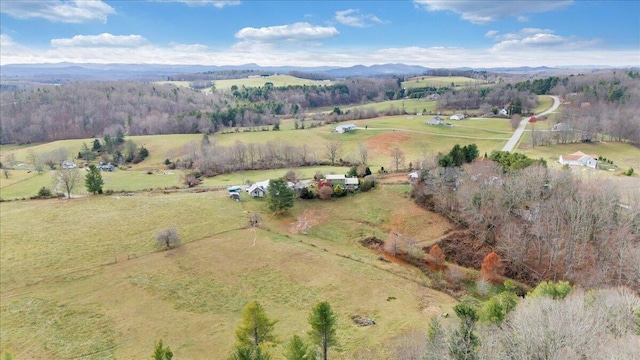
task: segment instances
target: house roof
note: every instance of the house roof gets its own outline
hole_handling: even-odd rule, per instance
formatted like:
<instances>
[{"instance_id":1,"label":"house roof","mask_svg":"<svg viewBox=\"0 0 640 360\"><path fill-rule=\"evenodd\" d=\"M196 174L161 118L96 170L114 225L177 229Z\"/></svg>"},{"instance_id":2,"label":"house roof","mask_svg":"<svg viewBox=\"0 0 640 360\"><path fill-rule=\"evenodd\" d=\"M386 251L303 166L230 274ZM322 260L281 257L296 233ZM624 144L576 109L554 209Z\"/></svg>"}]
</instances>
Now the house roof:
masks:
<instances>
[{"instance_id":1,"label":"house roof","mask_svg":"<svg viewBox=\"0 0 640 360\"><path fill-rule=\"evenodd\" d=\"M326 174L326 179L329 180L343 180L345 179L345 175L343 174L328 174L327 176Z\"/></svg>"},{"instance_id":2,"label":"house roof","mask_svg":"<svg viewBox=\"0 0 640 360\"><path fill-rule=\"evenodd\" d=\"M345 184L348 185L358 185L358 178L356 177L352 177L354 178L345 178Z\"/></svg>"},{"instance_id":3,"label":"house roof","mask_svg":"<svg viewBox=\"0 0 640 360\"><path fill-rule=\"evenodd\" d=\"M563 155L562 154L562 159L566 161L578 161L586 157L592 158L595 159L598 157L594 155L589 155L584 153L580 151L571 154Z\"/></svg>"},{"instance_id":4,"label":"house roof","mask_svg":"<svg viewBox=\"0 0 640 360\"><path fill-rule=\"evenodd\" d=\"M255 185L251 185L247 190L248 193L253 193L257 191L261 192L266 193L266 188L260 185L254 184Z\"/></svg>"}]
</instances>

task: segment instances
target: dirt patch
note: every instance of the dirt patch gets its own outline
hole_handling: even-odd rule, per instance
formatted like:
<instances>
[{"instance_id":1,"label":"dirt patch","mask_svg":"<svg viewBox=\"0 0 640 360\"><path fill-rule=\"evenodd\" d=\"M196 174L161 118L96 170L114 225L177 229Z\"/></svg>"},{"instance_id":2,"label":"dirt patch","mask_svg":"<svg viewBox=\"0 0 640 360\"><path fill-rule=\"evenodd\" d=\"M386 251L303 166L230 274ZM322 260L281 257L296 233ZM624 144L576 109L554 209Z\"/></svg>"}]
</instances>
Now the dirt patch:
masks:
<instances>
[{"instance_id":1,"label":"dirt patch","mask_svg":"<svg viewBox=\"0 0 640 360\"><path fill-rule=\"evenodd\" d=\"M468 231L455 231L450 233L438 243L445 255L446 261L455 263L462 266L470 268L479 269L485 256L494 250L494 248L487 244L479 241ZM425 252L430 249L424 248Z\"/></svg>"},{"instance_id":2,"label":"dirt patch","mask_svg":"<svg viewBox=\"0 0 640 360\"><path fill-rule=\"evenodd\" d=\"M360 242L362 245L370 249L375 250L382 248L384 241L374 236L373 236L362 239Z\"/></svg>"},{"instance_id":3,"label":"dirt patch","mask_svg":"<svg viewBox=\"0 0 640 360\"><path fill-rule=\"evenodd\" d=\"M305 210L302 215L301 215L296 218L296 222L292 223L289 227L289 232L294 234L303 233L307 232L311 227L321 224L327 221L329 215L329 211L311 210Z\"/></svg>"},{"instance_id":4,"label":"dirt patch","mask_svg":"<svg viewBox=\"0 0 640 360\"><path fill-rule=\"evenodd\" d=\"M392 132L388 132L374 136L367 141L368 148L376 152L386 155L390 155L392 149L410 140L411 136L405 133L394 131L390 131Z\"/></svg>"}]
</instances>

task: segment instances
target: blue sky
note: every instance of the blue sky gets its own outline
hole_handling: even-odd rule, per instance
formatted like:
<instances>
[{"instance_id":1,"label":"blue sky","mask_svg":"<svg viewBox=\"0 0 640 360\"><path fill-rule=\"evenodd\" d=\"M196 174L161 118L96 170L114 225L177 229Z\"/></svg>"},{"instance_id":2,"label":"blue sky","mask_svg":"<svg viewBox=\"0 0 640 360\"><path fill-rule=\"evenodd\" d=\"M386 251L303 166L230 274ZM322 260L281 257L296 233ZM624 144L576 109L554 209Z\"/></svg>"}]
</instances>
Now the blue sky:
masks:
<instances>
[{"instance_id":1,"label":"blue sky","mask_svg":"<svg viewBox=\"0 0 640 360\"><path fill-rule=\"evenodd\" d=\"M342 66L399 63L436 67L565 66L579 65L640 66L640 0L608 1L557 0L551 1L434 1L430 0L382 1L337 1L181 0L125 1L73 0L1 0L0 5L0 64L61 62L235 65L254 63L265 66Z\"/></svg>"}]
</instances>

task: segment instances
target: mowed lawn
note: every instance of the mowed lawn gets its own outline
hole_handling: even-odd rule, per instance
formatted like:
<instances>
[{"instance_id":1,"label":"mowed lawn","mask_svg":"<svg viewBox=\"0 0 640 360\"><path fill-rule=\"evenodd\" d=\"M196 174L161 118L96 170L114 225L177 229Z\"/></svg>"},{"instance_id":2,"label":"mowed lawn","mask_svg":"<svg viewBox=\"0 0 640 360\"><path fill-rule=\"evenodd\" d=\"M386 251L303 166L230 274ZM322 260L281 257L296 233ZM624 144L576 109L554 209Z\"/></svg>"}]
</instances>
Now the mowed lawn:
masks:
<instances>
[{"instance_id":1,"label":"mowed lawn","mask_svg":"<svg viewBox=\"0 0 640 360\"><path fill-rule=\"evenodd\" d=\"M413 267L378 261L378 254L359 245L358 241L371 234L385 239L389 231L403 232L426 244L441 235L450 227L443 219L416 207L406 196L408 187L384 186L369 192L332 201L297 201L290 215L275 218L269 214L263 201L249 200L238 203L227 199L224 192L195 194L183 193L126 197L105 196L76 199L1 203L1 278L0 308L2 319L0 346L18 358L40 359L81 357L90 359L147 358L153 351L153 343L161 338L170 346L178 358L226 358L233 343L233 332L240 319L242 308L248 301L259 300L270 316L279 320L275 328L278 345L270 350L276 359L282 358L283 345L294 333L305 338L309 328L306 320L311 307L320 301L329 301L338 315L338 347L330 351L333 358L344 358L360 349L378 349L383 359L382 347L388 340L410 327L426 330L430 317L451 311L454 299L428 288L429 280ZM158 251L155 245L156 231L175 225L185 245L172 251ZM355 315L373 317L378 325L368 328L357 327L350 318ZM251 230L244 228L250 215L259 212L263 219L263 229Z\"/></svg>"},{"instance_id":2,"label":"mowed lawn","mask_svg":"<svg viewBox=\"0 0 640 360\"><path fill-rule=\"evenodd\" d=\"M537 146L531 149L530 131L527 139L523 138L523 142L527 144L527 149L523 151L527 156L535 158L544 158L550 165L554 164L560 168L559 160L559 156L565 154L569 154L580 151L586 154L600 156L613 161L613 163L623 170L627 170L630 166L636 169L640 169L640 148L627 143L611 142L575 143L567 144L561 144L545 146Z\"/></svg>"}]
</instances>

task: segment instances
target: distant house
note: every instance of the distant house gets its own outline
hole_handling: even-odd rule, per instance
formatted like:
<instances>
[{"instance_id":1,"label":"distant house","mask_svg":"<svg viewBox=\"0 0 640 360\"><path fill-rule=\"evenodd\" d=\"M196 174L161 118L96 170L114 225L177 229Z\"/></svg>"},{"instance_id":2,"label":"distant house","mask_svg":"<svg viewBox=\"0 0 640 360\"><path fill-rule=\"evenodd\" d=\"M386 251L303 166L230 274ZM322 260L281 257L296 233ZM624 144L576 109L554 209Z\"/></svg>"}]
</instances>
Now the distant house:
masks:
<instances>
[{"instance_id":1,"label":"distant house","mask_svg":"<svg viewBox=\"0 0 640 360\"><path fill-rule=\"evenodd\" d=\"M561 123L557 123L552 127L552 131L571 131L573 130L569 124Z\"/></svg>"},{"instance_id":2,"label":"distant house","mask_svg":"<svg viewBox=\"0 0 640 360\"><path fill-rule=\"evenodd\" d=\"M76 168L76 164L74 162L64 161L63 161L61 165L63 169L71 169Z\"/></svg>"},{"instance_id":3,"label":"distant house","mask_svg":"<svg viewBox=\"0 0 640 360\"><path fill-rule=\"evenodd\" d=\"M559 160L560 164L565 165L569 165L584 166L592 168L597 168L597 156L593 155L587 155L580 151L571 154L565 155L560 155Z\"/></svg>"},{"instance_id":4,"label":"distant house","mask_svg":"<svg viewBox=\"0 0 640 360\"><path fill-rule=\"evenodd\" d=\"M349 178L345 178L344 185L345 183L345 188L351 190L357 190L359 185L359 181L357 177L353 177Z\"/></svg>"},{"instance_id":5,"label":"distant house","mask_svg":"<svg viewBox=\"0 0 640 360\"><path fill-rule=\"evenodd\" d=\"M259 197L261 198L267 195L268 191L268 187L270 182L270 180L266 180L261 182L257 182L247 188L246 190L251 197Z\"/></svg>"},{"instance_id":6,"label":"distant house","mask_svg":"<svg viewBox=\"0 0 640 360\"><path fill-rule=\"evenodd\" d=\"M497 115L504 116L508 116L508 114L507 110L503 108L499 110Z\"/></svg>"},{"instance_id":7,"label":"distant house","mask_svg":"<svg viewBox=\"0 0 640 360\"><path fill-rule=\"evenodd\" d=\"M432 125L443 125L444 122L442 118L438 116L432 118L427 121L427 124Z\"/></svg>"},{"instance_id":8,"label":"distant house","mask_svg":"<svg viewBox=\"0 0 640 360\"><path fill-rule=\"evenodd\" d=\"M464 114L455 114L451 116L448 118L451 120L463 120L465 118Z\"/></svg>"},{"instance_id":9,"label":"distant house","mask_svg":"<svg viewBox=\"0 0 640 360\"><path fill-rule=\"evenodd\" d=\"M341 134L347 132L356 130L356 125L354 124L346 124L342 125L336 126L335 131L336 133Z\"/></svg>"},{"instance_id":10,"label":"distant house","mask_svg":"<svg viewBox=\"0 0 640 360\"><path fill-rule=\"evenodd\" d=\"M114 165L110 163L106 164L103 164L101 161L97 166L99 170L111 172L115 170L115 166Z\"/></svg>"},{"instance_id":11,"label":"distant house","mask_svg":"<svg viewBox=\"0 0 640 360\"><path fill-rule=\"evenodd\" d=\"M340 186L344 187L345 185L345 178L346 178L344 174L329 174L324 178L330 182L332 186L340 185Z\"/></svg>"},{"instance_id":12,"label":"distant house","mask_svg":"<svg viewBox=\"0 0 640 360\"><path fill-rule=\"evenodd\" d=\"M267 191L264 187L260 186L253 186L249 188L248 192L250 196L256 198L256 197L261 198L267 195Z\"/></svg>"},{"instance_id":13,"label":"distant house","mask_svg":"<svg viewBox=\"0 0 640 360\"><path fill-rule=\"evenodd\" d=\"M438 94L429 94L426 98L429 100L436 100L440 99L440 95Z\"/></svg>"},{"instance_id":14,"label":"distant house","mask_svg":"<svg viewBox=\"0 0 640 360\"><path fill-rule=\"evenodd\" d=\"M417 182L418 181L420 176L418 171L415 171L408 174L408 180L413 183Z\"/></svg>"}]
</instances>

